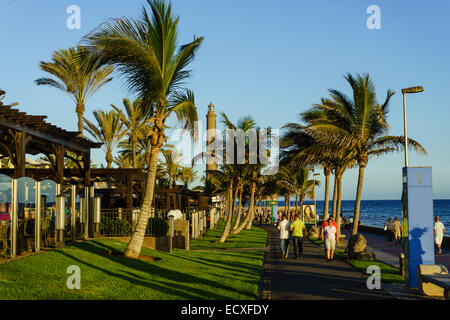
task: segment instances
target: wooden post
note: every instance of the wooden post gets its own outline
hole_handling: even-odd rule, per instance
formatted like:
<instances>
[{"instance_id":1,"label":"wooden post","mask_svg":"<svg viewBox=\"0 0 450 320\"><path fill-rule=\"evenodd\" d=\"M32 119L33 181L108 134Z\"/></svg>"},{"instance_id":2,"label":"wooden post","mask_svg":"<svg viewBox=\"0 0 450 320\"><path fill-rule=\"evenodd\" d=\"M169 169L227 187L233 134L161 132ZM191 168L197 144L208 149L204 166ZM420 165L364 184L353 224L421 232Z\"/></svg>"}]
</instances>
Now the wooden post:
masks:
<instances>
[{"instance_id":1,"label":"wooden post","mask_svg":"<svg viewBox=\"0 0 450 320\"><path fill-rule=\"evenodd\" d=\"M14 166L15 172L14 177L17 179L25 176L25 161L26 137L26 133L24 132L16 132L14 135L14 144L15 162Z\"/></svg>"}]
</instances>

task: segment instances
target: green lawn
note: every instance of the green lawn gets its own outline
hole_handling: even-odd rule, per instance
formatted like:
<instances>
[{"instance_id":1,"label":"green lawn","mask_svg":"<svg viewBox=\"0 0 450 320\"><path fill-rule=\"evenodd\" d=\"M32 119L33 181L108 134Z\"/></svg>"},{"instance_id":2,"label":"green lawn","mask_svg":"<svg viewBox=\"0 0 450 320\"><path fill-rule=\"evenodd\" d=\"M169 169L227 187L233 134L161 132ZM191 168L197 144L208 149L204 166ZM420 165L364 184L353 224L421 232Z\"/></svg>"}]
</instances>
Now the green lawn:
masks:
<instances>
[{"instance_id":1,"label":"green lawn","mask_svg":"<svg viewBox=\"0 0 450 320\"><path fill-rule=\"evenodd\" d=\"M260 228L253 226L251 230L242 230L239 234L235 235L230 234L225 243L216 243L216 241L220 239L224 226L224 221L220 220L215 230L208 230L206 234L203 238L199 239L192 239L190 243L190 250L209 249L219 249L242 248L264 248L266 245L267 235L266 231Z\"/></svg>"},{"instance_id":2,"label":"green lawn","mask_svg":"<svg viewBox=\"0 0 450 320\"><path fill-rule=\"evenodd\" d=\"M0 265L0 299L153 299L196 299L256 299L264 251L224 252L214 252L175 250L173 254L143 248L142 255L162 258L154 262L128 259L121 256L104 254L109 250L122 252L127 244L110 238L81 243L61 249L44 252L26 258ZM68 290L65 284L69 275L65 272L70 265L78 265L81 270L81 290ZM258 236L254 236L256 243L262 236L259 230L255 229ZM196 240L197 246L202 247L201 240ZM245 238L252 239L249 232Z\"/></svg>"},{"instance_id":3,"label":"green lawn","mask_svg":"<svg viewBox=\"0 0 450 320\"><path fill-rule=\"evenodd\" d=\"M344 251L344 249L338 249L334 252L336 256L362 271L365 275L368 267L372 265L376 265L380 267L381 275L381 281L387 283L404 283L405 280L403 276L399 273L399 269L384 263L378 260L372 261L365 261L352 259L348 259L347 255ZM324 241L317 239L310 238L310 240L323 248Z\"/></svg>"}]
</instances>

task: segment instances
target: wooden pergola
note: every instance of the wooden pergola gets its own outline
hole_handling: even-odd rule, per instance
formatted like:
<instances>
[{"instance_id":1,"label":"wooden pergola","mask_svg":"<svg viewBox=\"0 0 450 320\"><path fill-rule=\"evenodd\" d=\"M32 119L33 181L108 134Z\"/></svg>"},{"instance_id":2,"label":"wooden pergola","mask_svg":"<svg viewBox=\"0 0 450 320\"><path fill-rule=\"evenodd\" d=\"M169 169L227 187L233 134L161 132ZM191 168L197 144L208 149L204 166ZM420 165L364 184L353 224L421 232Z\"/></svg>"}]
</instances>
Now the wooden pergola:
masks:
<instances>
[{"instance_id":1,"label":"wooden pergola","mask_svg":"<svg viewBox=\"0 0 450 320\"><path fill-rule=\"evenodd\" d=\"M29 115L11 107L0 103L0 158L9 157L13 163L14 169L14 178L26 177L25 156L27 154L33 155L42 154L46 155L51 164L52 170L51 179L58 183L62 183L64 179L64 158L72 160L79 168L83 172L84 182L87 187L90 182L89 178L90 170L90 148L100 148L102 143L93 142L81 136L79 132L67 131L44 121L48 117L42 116Z\"/></svg>"},{"instance_id":2,"label":"wooden pergola","mask_svg":"<svg viewBox=\"0 0 450 320\"><path fill-rule=\"evenodd\" d=\"M0 159L9 158L13 168L0 168L0 174L11 176L11 207L10 222L11 244L11 257L15 258L17 251L18 209L17 178L28 177L35 179L36 198L35 241L36 251L40 250L40 181L48 179L56 182L56 195L61 194L61 185L69 172L64 167L64 160L69 159L75 163L81 176L81 183L84 187L86 200L89 196L90 176L90 148L98 148L103 144L94 142L81 136L79 132L68 131L44 121L47 117L43 115L30 115L17 109L0 103ZM50 162L50 169L40 169L26 168L26 154L31 155L44 154ZM87 200L84 208L89 206ZM88 232L86 227L86 237Z\"/></svg>"}]
</instances>

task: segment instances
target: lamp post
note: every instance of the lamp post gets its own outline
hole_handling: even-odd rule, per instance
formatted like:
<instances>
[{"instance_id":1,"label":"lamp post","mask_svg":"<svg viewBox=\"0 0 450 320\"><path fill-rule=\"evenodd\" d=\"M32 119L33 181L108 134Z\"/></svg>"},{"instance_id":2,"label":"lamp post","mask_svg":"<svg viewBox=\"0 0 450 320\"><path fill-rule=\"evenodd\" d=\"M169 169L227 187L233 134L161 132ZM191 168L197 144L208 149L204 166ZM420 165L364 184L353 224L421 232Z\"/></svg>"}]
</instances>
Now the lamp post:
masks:
<instances>
[{"instance_id":1,"label":"lamp post","mask_svg":"<svg viewBox=\"0 0 450 320\"><path fill-rule=\"evenodd\" d=\"M421 86L416 86L414 87L406 88L402 89L403 99L403 107L404 123L404 127L405 147L405 167L409 167L408 150L408 145L407 128L407 124L406 103L406 94L411 93L419 93L424 91L423 87Z\"/></svg>"},{"instance_id":2,"label":"lamp post","mask_svg":"<svg viewBox=\"0 0 450 320\"><path fill-rule=\"evenodd\" d=\"M314 205L315 210L314 215L315 227L317 227L317 210L316 203L315 186L315 176L317 176L321 174L319 173L313 173L313 189Z\"/></svg>"}]
</instances>

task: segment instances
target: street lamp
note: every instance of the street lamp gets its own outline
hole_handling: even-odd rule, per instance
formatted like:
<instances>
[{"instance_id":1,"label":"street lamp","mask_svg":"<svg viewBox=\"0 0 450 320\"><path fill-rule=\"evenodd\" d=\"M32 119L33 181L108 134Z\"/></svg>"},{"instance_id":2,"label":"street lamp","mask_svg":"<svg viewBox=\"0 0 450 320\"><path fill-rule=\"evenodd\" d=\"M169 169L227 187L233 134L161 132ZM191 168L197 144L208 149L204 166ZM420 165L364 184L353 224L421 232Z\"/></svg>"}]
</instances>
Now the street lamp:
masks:
<instances>
[{"instance_id":1,"label":"street lamp","mask_svg":"<svg viewBox=\"0 0 450 320\"><path fill-rule=\"evenodd\" d=\"M419 93L424 91L423 87L421 86L417 86L413 87L407 88L402 89L403 99L403 105L404 123L404 127L405 147L405 167L408 167L409 163L408 158L408 145L407 128L407 124L406 103L406 94L413 93Z\"/></svg>"},{"instance_id":2,"label":"street lamp","mask_svg":"<svg viewBox=\"0 0 450 320\"><path fill-rule=\"evenodd\" d=\"M315 186L315 176L319 176L321 174L319 173L313 173L313 190L314 204L315 210L314 215L315 227L317 227L317 210L316 203Z\"/></svg>"}]
</instances>

